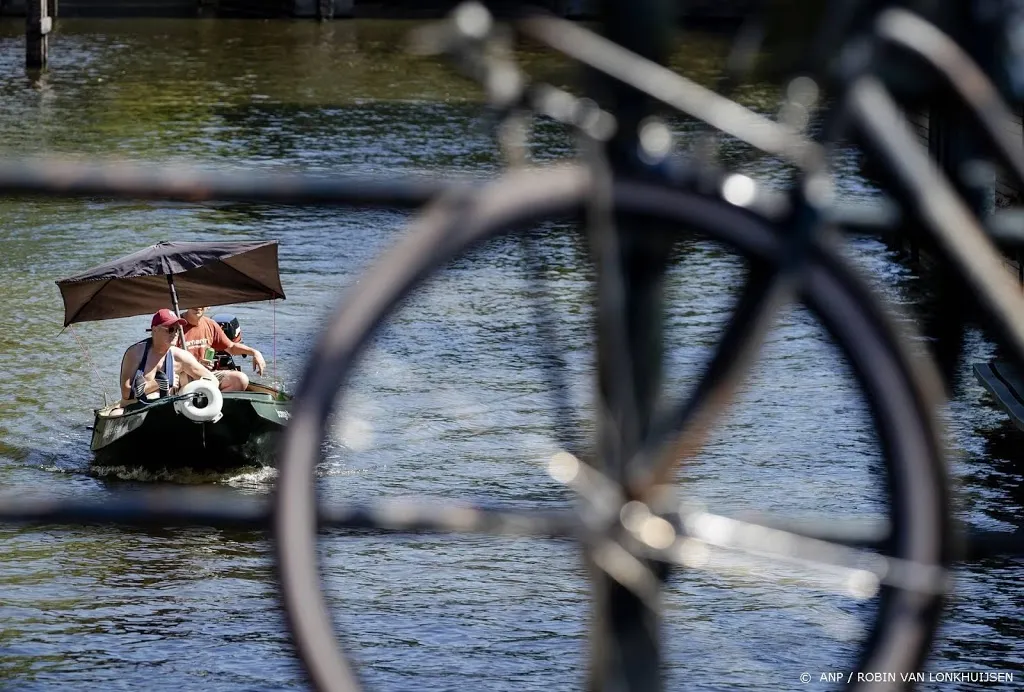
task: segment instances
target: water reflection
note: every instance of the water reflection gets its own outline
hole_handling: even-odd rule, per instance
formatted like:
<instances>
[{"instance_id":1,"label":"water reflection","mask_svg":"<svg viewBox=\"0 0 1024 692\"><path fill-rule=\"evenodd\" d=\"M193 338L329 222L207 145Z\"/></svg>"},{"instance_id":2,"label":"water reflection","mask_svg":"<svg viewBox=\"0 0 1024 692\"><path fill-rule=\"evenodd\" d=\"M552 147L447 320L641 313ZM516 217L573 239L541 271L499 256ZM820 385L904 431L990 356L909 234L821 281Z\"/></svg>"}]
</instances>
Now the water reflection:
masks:
<instances>
[{"instance_id":1,"label":"water reflection","mask_svg":"<svg viewBox=\"0 0 1024 692\"><path fill-rule=\"evenodd\" d=\"M1004 420L997 428L987 431L984 436L986 451L986 464L963 476L962 483L968 489L966 495L975 503L982 502L984 514L994 520L1005 523L1009 527L1017 527L1024 512L1024 482L1021 471L1024 466L1024 434L1008 420Z\"/></svg>"}]
</instances>

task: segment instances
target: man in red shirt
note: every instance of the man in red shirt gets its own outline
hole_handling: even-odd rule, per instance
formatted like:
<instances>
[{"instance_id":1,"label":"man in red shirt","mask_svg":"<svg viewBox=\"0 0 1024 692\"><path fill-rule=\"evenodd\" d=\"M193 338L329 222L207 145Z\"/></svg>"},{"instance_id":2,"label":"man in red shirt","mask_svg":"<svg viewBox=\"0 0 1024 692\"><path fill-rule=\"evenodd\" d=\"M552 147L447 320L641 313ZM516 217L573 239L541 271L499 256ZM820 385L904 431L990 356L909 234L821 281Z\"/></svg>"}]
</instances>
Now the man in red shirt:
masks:
<instances>
[{"instance_id":1,"label":"man in red shirt","mask_svg":"<svg viewBox=\"0 0 1024 692\"><path fill-rule=\"evenodd\" d=\"M225 351L233 355L250 355L253 360L253 368L256 373L262 375L266 366L264 358L259 351L240 342L233 342L226 335L221 327L213 320L205 316L206 306L186 310L182 316L188 324L184 326L185 348L207 368L213 368L213 362L206 359L205 351L209 347L217 351ZM247 375L241 371L231 370L216 370L212 373L219 379L221 391L244 391L250 383Z\"/></svg>"}]
</instances>

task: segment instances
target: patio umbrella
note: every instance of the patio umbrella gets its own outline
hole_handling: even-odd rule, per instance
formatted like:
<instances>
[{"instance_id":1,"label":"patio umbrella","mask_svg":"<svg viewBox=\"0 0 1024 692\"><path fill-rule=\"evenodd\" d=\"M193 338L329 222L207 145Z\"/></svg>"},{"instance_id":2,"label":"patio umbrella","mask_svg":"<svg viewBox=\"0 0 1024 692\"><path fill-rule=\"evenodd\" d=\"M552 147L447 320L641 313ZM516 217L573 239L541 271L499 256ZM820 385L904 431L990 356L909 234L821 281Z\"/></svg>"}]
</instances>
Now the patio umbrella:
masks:
<instances>
[{"instance_id":1,"label":"patio umbrella","mask_svg":"<svg viewBox=\"0 0 1024 692\"><path fill-rule=\"evenodd\" d=\"M177 313L180 304L187 308L268 300L285 297L279 279L277 241L252 242L162 242L72 277L57 281L65 306L64 326L79 322L96 321L153 313L167 306L169 291L172 305Z\"/></svg>"}]
</instances>

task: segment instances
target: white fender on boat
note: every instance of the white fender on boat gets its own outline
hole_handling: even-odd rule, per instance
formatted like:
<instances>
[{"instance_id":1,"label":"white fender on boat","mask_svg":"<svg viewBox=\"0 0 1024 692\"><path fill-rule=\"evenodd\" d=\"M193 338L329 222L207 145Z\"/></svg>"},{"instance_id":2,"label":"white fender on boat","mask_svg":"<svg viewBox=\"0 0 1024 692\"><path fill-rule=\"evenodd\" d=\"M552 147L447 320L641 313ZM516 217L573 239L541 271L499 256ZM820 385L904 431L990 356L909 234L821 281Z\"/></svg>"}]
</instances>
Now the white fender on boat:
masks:
<instances>
[{"instance_id":1,"label":"white fender on boat","mask_svg":"<svg viewBox=\"0 0 1024 692\"><path fill-rule=\"evenodd\" d=\"M187 396L174 402L175 411L196 422L216 422L222 417L223 397L217 383L202 379L188 383L180 390L179 395L203 395L207 403L201 407L196 404L196 396Z\"/></svg>"}]
</instances>

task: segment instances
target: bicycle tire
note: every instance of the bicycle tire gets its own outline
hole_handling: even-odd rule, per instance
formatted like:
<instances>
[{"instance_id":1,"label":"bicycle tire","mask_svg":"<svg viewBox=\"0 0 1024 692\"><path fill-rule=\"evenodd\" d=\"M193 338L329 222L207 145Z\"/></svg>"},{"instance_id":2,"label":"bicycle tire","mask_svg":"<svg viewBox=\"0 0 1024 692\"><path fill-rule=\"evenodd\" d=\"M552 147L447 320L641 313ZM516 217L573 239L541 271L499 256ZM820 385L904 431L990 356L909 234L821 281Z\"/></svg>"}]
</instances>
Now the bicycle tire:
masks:
<instances>
[{"instance_id":1,"label":"bicycle tire","mask_svg":"<svg viewBox=\"0 0 1024 692\"><path fill-rule=\"evenodd\" d=\"M329 414L351 368L378 325L421 282L464 251L488 239L547 218L573 216L581 210L590 191L587 172L582 166L515 171L490 184L456 191L428 207L404 237L363 276L332 315L306 367L283 444L275 507L275 547L287 621L311 681L319 690L358 690L358 681L339 646L320 585L317 556L317 510L314 468L319 463ZM850 363L867 396L886 461L885 479L893 524L884 555L945 569L953 557L948 484L933 412L942 391L932 367L914 357L870 292L829 243L816 242L809 255L800 297L831 334ZM785 236L773 221L704 193L670 188L658 184L618 180L614 184L614 210L668 223L722 242L749 260L778 264ZM859 658L858 671L918 671L940 620L943 594L882 586L877 616ZM850 688L897 688L900 684L866 684L853 679Z\"/></svg>"}]
</instances>

